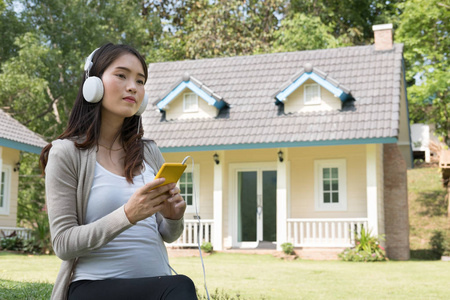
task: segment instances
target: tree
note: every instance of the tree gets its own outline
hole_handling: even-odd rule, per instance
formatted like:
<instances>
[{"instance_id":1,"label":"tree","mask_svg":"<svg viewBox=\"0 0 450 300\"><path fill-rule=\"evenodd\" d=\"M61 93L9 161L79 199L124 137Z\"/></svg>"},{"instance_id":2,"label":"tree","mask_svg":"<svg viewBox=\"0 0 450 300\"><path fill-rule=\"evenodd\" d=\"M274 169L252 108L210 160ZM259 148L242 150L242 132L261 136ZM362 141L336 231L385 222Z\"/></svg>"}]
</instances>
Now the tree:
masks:
<instances>
[{"instance_id":1,"label":"tree","mask_svg":"<svg viewBox=\"0 0 450 300\"><path fill-rule=\"evenodd\" d=\"M323 24L332 29L333 36L338 40L340 45L344 46L368 44L373 42L373 35L372 26L378 24L388 23L392 22L398 12L396 3L403 0L394 0L390 1L382 0L349 0L345 1L327 0L290 0L291 4L289 9L287 19L298 13L301 13L309 17L319 17Z\"/></svg>"},{"instance_id":2,"label":"tree","mask_svg":"<svg viewBox=\"0 0 450 300\"><path fill-rule=\"evenodd\" d=\"M410 117L412 122L426 122L435 124L437 133L444 136L445 142L450 145L449 131L450 127L450 10L450 2L442 0L432 0L426 1L410 0L398 6L403 12L400 17L400 25L396 33L396 39L405 44L406 79L411 85L407 88L410 105Z\"/></svg>"},{"instance_id":3,"label":"tree","mask_svg":"<svg viewBox=\"0 0 450 300\"><path fill-rule=\"evenodd\" d=\"M126 43L134 46L150 58L156 51L154 47L162 33L159 17L152 12L146 12L139 2L128 0L104 1L58 0L19 0L15 1L23 10L19 13L14 11L12 2L6 3L1 0L0 5L2 36L0 83L0 107L30 129L40 134L48 141L55 139L62 131L66 124L81 81L85 57L93 50L105 42ZM46 220L42 215L45 201L44 197L43 178L39 177L38 155L21 153L21 179L19 183L19 206L18 217L23 219ZM15 31L15 21L23 31ZM5 28L5 38L9 45L3 41L3 28Z\"/></svg>"},{"instance_id":4,"label":"tree","mask_svg":"<svg viewBox=\"0 0 450 300\"><path fill-rule=\"evenodd\" d=\"M24 23L20 22L12 8L6 5L5 1L0 0L0 30L1 34L0 53L0 64L7 60L16 54L18 49L14 42L16 38L26 32L27 29Z\"/></svg>"},{"instance_id":5,"label":"tree","mask_svg":"<svg viewBox=\"0 0 450 300\"><path fill-rule=\"evenodd\" d=\"M281 26L279 30L274 33L275 40L274 45L274 51L278 52L283 51L294 51L332 48L337 47L339 44L338 40L332 35L332 29L320 21L320 17L310 17L302 13L296 13L296 14L281 21Z\"/></svg>"},{"instance_id":6,"label":"tree","mask_svg":"<svg viewBox=\"0 0 450 300\"><path fill-rule=\"evenodd\" d=\"M269 52L271 44L273 40L273 34L278 25L277 15L284 11L284 0L267 0L263 1L247 0L222 0L212 1L204 0L195 2L196 9L191 9L188 15L183 18L183 22L175 33L173 39L169 42L173 45L184 45L184 56L191 59L227 56L246 55L258 53Z\"/></svg>"}]
</instances>

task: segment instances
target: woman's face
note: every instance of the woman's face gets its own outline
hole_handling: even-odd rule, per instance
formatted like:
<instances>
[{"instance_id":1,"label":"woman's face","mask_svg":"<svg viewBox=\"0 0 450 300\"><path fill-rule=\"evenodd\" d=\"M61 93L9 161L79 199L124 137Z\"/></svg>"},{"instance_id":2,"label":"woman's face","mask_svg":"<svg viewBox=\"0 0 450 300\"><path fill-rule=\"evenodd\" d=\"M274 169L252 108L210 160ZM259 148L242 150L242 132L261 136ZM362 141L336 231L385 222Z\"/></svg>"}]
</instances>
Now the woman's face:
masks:
<instances>
[{"instance_id":1,"label":"woman's face","mask_svg":"<svg viewBox=\"0 0 450 300\"><path fill-rule=\"evenodd\" d=\"M133 116L138 110L143 100L145 92L144 86L145 80L144 70L141 63L137 57L131 53L127 53L120 56L107 68L103 74L102 79L104 90L104 94L102 104L102 116L107 117L111 116L123 118Z\"/></svg>"}]
</instances>

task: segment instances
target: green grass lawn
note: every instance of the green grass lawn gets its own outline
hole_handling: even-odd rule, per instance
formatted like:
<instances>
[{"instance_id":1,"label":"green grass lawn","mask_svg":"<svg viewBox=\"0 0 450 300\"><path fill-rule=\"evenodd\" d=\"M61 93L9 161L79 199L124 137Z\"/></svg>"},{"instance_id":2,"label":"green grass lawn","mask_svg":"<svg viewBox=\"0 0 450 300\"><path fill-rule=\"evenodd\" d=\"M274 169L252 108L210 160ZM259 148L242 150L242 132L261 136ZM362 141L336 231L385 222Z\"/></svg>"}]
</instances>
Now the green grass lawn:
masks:
<instances>
[{"instance_id":1,"label":"green grass lawn","mask_svg":"<svg viewBox=\"0 0 450 300\"><path fill-rule=\"evenodd\" d=\"M439 261L416 261L398 262L394 261L373 263L358 263L335 261L308 261L304 260L286 261L267 255L230 254L217 253L204 258L207 278L206 279L209 292L214 295L217 289L220 295L228 294L231 299L375 299L448 299L450 294L450 286L447 281L450 276L450 263ZM0 252L0 299L48 299L51 291L51 285L54 281L59 267L59 259L54 256L29 256ZM199 257L179 257L170 259L172 267L179 273L187 275L193 279L200 292L204 294L202 269Z\"/></svg>"},{"instance_id":2,"label":"green grass lawn","mask_svg":"<svg viewBox=\"0 0 450 300\"><path fill-rule=\"evenodd\" d=\"M430 256L430 247L429 242L432 235L436 229L443 230L450 230L450 222L447 216L447 201L445 200L446 190L443 188L441 179L442 177L440 170L436 167L432 168L417 168L408 170L408 193L409 209L410 231L410 246L412 258L426 258Z\"/></svg>"}]
</instances>

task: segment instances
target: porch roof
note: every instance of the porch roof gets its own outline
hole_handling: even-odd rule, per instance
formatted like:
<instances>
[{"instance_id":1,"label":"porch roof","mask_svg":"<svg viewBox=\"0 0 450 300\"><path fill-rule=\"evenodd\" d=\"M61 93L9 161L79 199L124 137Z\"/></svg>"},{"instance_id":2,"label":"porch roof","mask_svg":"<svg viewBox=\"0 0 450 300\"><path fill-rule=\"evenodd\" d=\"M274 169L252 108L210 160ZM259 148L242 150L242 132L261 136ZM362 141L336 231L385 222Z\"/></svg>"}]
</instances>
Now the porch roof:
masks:
<instances>
[{"instance_id":1,"label":"porch roof","mask_svg":"<svg viewBox=\"0 0 450 300\"><path fill-rule=\"evenodd\" d=\"M2 110L0 108L0 146L6 147L38 154L40 153L42 149L47 143L44 139L13 118Z\"/></svg>"},{"instance_id":2,"label":"porch roof","mask_svg":"<svg viewBox=\"0 0 450 300\"><path fill-rule=\"evenodd\" d=\"M209 59L156 63L149 65L149 77L145 88L150 96L149 103L153 103L186 73L196 78L222 97L228 106L222 108L216 118L165 120L164 115L155 105L149 105L143 117L146 138L153 138L164 151L204 150L292 146L373 143L389 143L396 142L399 134L400 120L401 85L403 78L403 44L395 44L391 51L375 51L374 45L329 49ZM343 102L342 110L321 111L284 114L283 103L275 104L276 100L274 96L285 84L307 64L327 74L351 92L353 99Z\"/></svg>"}]
</instances>

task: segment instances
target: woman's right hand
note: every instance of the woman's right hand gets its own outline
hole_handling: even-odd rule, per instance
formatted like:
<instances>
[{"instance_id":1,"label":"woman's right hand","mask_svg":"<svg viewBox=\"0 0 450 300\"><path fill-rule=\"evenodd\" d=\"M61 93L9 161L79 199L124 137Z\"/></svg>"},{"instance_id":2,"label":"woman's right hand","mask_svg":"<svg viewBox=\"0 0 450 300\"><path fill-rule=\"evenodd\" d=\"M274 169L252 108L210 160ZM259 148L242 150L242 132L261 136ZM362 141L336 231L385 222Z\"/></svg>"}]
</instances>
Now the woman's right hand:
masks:
<instances>
[{"instance_id":1,"label":"woman's right hand","mask_svg":"<svg viewBox=\"0 0 450 300\"><path fill-rule=\"evenodd\" d=\"M164 183L165 179L164 178L160 178L146 184L135 192L124 206L125 213L130 223L135 224L139 221L147 218L159 211L163 208L164 202L171 197L170 190L174 188L177 185L175 183L159 186L160 184Z\"/></svg>"}]
</instances>

